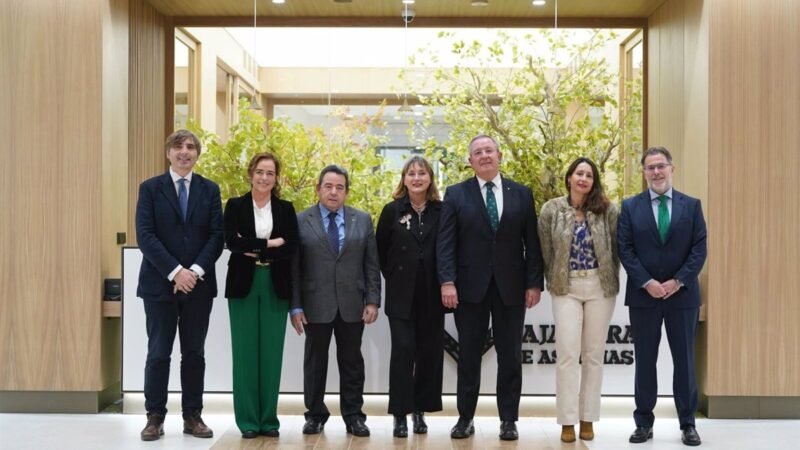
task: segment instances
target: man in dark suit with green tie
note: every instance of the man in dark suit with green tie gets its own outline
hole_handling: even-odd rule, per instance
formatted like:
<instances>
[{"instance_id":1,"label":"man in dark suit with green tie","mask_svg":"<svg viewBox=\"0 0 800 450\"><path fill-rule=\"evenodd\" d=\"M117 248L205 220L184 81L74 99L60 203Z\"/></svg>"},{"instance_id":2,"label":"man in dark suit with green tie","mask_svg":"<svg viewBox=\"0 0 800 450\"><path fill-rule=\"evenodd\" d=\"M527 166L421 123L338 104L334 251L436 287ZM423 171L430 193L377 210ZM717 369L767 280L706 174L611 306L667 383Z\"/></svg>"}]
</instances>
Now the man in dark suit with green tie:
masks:
<instances>
[{"instance_id":1,"label":"man in dark suit with green tie","mask_svg":"<svg viewBox=\"0 0 800 450\"><path fill-rule=\"evenodd\" d=\"M700 304L700 290L698 277L706 258L706 225L699 200L679 192L672 187L673 164L670 152L665 147L651 147L645 151L641 160L648 189L638 195L624 200L618 222L617 237L619 257L628 274L625 303L629 308L631 328L634 339L635 363L635 393L636 409L634 413L636 428L628 441L642 444L653 437L654 409L657 398L656 366L663 323L666 332L674 365L673 392L684 445L696 446L701 444L694 417L698 401L694 362L695 335Z\"/></svg>"},{"instance_id":2,"label":"man in dark suit with green tie","mask_svg":"<svg viewBox=\"0 0 800 450\"><path fill-rule=\"evenodd\" d=\"M478 135L469 143L469 161L476 176L447 188L442 208L437 246L437 266L443 305L453 309L459 338L459 350L457 393L458 421L451 431L451 439L467 438L474 433L473 420L480 388L481 358L491 316L493 334L498 363L497 378L497 404L500 421L500 440L518 440L517 422L522 383L521 346L526 307L531 308L539 302L543 283L543 263L538 234L534 200L531 189L500 175L499 166L502 155L496 141L488 135Z\"/></svg>"}]
</instances>

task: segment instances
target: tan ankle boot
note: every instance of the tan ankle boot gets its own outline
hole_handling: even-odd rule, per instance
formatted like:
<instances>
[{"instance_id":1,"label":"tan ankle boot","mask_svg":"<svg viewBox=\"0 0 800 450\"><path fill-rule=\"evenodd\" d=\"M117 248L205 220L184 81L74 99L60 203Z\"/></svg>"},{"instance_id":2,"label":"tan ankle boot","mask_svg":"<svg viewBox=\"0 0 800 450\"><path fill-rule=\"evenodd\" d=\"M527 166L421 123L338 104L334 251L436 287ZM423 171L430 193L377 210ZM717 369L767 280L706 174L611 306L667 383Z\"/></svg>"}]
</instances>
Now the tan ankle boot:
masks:
<instances>
[{"instance_id":1,"label":"tan ankle boot","mask_svg":"<svg viewBox=\"0 0 800 450\"><path fill-rule=\"evenodd\" d=\"M580 430L579 435L580 439L585 440L590 440L594 439L593 426L592 422L588 422L580 421Z\"/></svg>"},{"instance_id":2,"label":"tan ankle boot","mask_svg":"<svg viewBox=\"0 0 800 450\"><path fill-rule=\"evenodd\" d=\"M574 425L563 425L561 435L561 441L569 443L570 442L575 442L576 438L574 427Z\"/></svg>"}]
</instances>

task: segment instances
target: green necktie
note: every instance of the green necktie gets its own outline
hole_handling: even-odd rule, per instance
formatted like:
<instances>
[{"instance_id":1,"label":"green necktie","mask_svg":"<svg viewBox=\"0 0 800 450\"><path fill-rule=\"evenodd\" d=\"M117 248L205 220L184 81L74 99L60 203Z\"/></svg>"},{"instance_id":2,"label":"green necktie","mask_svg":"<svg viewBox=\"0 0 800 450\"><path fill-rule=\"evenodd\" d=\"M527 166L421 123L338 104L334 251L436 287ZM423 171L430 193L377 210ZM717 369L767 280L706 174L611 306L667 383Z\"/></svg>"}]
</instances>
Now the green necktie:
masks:
<instances>
[{"instance_id":1,"label":"green necktie","mask_svg":"<svg viewBox=\"0 0 800 450\"><path fill-rule=\"evenodd\" d=\"M491 227L494 233L496 232L499 225L499 219L496 200L493 190L494 185L492 181L485 183L486 191L486 205Z\"/></svg>"},{"instance_id":2,"label":"green necktie","mask_svg":"<svg viewBox=\"0 0 800 450\"><path fill-rule=\"evenodd\" d=\"M669 229L670 221L669 213L667 203L668 197L665 195L660 195L658 198L659 202L658 211L658 228L662 243L665 243L667 234Z\"/></svg>"}]
</instances>

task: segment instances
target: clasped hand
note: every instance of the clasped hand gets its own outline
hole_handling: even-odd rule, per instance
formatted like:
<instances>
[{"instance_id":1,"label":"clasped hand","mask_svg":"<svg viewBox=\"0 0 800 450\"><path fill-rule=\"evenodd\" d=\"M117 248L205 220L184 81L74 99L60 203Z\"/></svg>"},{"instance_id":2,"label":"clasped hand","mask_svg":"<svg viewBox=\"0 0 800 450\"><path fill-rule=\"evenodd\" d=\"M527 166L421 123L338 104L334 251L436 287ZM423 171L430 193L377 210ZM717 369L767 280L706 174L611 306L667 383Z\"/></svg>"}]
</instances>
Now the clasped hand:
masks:
<instances>
[{"instance_id":1,"label":"clasped hand","mask_svg":"<svg viewBox=\"0 0 800 450\"><path fill-rule=\"evenodd\" d=\"M677 292L680 288L675 279L671 279L661 283L654 280L647 284L645 288L650 296L657 299L667 299Z\"/></svg>"},{"instance_id":2,"label":"clasped hand","mask_svg":"<svg viewBox=\"0 0 800 450\"><path fill-rule=\"evenodd\" d=\"M190 270L185 268L181 268L175 276L173 280L174 284L173 290L173 294L180 292L187 294L193 290L197 283L198 275L194 272Z\"/></svg>"}]
</instances>

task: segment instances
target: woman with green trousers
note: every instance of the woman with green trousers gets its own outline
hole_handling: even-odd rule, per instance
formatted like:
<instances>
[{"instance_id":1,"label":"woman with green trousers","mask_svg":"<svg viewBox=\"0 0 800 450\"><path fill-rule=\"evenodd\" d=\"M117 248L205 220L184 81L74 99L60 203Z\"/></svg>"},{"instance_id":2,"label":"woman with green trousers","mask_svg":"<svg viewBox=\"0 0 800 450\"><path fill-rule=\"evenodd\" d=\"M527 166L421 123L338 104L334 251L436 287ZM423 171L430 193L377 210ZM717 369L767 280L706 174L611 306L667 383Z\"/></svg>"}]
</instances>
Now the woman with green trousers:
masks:
<instances>
[{"instance_id":1,"label":"woman with green trousers","mask_svg":"<svg viewBox=\"0 0 800 450\"><path fill-rule=\"evenodd\" d=\"M247 172L251 183L251 191L240 197L229 199L224 212L224 232L226 244L231 253L228 265L225 294L228 299L232 347L234 412L236 423L244 439L260 436L279 437L279 424L277 410L286 322L291 294L291 259L298 242L297 218L292 203L280 199L280 163L273 154L264 152L255 155L249 163Z\"/></svg>"}]
</instances>

